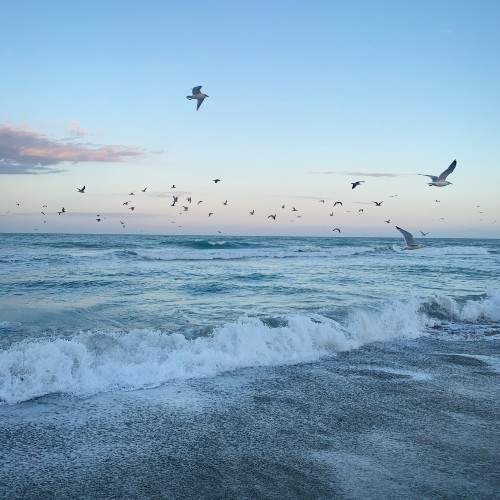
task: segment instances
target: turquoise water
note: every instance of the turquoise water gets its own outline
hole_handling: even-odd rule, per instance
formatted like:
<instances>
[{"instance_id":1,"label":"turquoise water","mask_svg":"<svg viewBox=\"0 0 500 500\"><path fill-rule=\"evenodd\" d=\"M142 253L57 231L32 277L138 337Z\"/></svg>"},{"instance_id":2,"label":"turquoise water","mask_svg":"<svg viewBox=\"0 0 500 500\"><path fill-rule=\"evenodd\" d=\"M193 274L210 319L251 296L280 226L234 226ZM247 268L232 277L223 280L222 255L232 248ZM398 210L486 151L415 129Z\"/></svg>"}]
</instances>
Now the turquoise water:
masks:
<instances>
[{"instance_id":1,"label":"turquoise water","mask_svg":"<svg viewBox=\"0 0 500 500\"><path fill-rule=\"evenodd\" d=\"M63 497L76 491L87 497L103 491L141 496L168 491L173 496L196 497L196 491L215 498L230 491L235 497L324 497L395 496L417 497L466 492L487 498L498 484L494 465L499 449L500 271L500 240L424 239L425 249L402 252L402 240L379 238L329 238L3 234L0 239L0 415L5 423L1 449L10 465L0 468L7 496L17 497L23 490ZM411 476L394 481L401 471L397 456L403 456ZM53 451L51 442L59 435L66 437Z\"/></svg>"}]
</instances>

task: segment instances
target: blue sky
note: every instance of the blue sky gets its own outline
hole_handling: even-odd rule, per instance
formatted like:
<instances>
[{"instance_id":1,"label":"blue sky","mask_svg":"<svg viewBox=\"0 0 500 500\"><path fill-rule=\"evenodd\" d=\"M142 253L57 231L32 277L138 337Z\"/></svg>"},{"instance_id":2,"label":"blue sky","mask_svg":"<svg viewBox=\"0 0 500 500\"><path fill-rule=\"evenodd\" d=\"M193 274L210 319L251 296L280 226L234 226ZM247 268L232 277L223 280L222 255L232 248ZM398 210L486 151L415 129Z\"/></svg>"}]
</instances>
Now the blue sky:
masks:
<instances>
[{"instance_id":1,"label":"blue sky","mask_svg":"<svg viewBox=\"0 0 500 500\"><path fill-rule=\"evenodd\" d=\"M380 1L336 2L87 2L80 4L30 1L3 6L0 51L4 68L0 84L0 125L11 134L0 145L0 231L22 231L121 232L118 220L127 218L127 232L196 233L221 231L242 234L331 234L331 227L340 226L347 235L394 235L394 228L385 219L412 229L429 229L437 236L500 236L500 201L497 193L500 182L500 61L500 4L496 2L445 1L433 2ZM4 151L15 132L24 140L42 137L59 148L60 158L47 168L55 173L26 174ZM425 178L412 175L377 177L342 174L346 172L412 174L442 172L455 157L459 161L450 186L440 189L427 187ZM172 190L205 202L182 216L169 202ZM199 111L184 97L198 84L210 95ZM132 215L122 204L128 193L148 185L148 192L133 199L136 209ZM110 147L94 162L86 150ZM344 207L329 217L333 200L344 200ZM349 182L360 178L367 182L352 192ZM47 224L42 225L41 204L47 204ZM385 200L379 209L366 204L373 200ZM54 213L64 205L69 213L61 218ZM76 186L87 185L86 195L76 194ZM288 210L293 205L300 209L300 220ZM271 212L279 214L276 224L266 218ZM96 212L107 218L96 224ZM217 176L223 181L216 186L210 181ZM216 214L208 220L208 210Z\"/></svg>"}]
</instances>

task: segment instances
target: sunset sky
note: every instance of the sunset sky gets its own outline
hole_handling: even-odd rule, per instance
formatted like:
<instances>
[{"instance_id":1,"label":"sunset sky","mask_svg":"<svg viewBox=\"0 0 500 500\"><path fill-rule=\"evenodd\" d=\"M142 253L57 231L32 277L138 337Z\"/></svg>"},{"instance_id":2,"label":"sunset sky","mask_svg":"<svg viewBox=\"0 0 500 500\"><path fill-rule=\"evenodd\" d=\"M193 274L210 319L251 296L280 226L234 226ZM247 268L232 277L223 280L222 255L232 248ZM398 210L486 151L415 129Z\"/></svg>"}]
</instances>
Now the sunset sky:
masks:
<instances>
[{"instance_id":1,"label":"sunset sky","mask_svg":"<svg viewBox=\"0 0 500 500\"><path fill-rule=\"evenodd\" d=\"M195 234L205 233L331 235L331 227L341 227L345 236L396 236L392 222L414 230L429 230L434 236L500 237L500 2L442 1L408 1L138 2L48 2L22 1L2 6L0 104L0 232L16 231ZM431 188L419 173L440 174L456 157L458 165L446 188ZM198 112L195 103L185 98L197 84L209 95ZM187 195L204 202L179 215ZM351 191L350 181L365 180L361 187ZM334 200L345 203L329 217ZM122 203L128 199L136 208L133 215ZM181 199L177 207L170 207L172 193ZM56 212L64 206L69 213L59 217ZM372 200L383 200L383 207L374 207ZM86 184L86 194L75 192ZM289 210L295 205L301 218ZM124 232L118 220L128 222ZM266 219L276 212L277 222ZM95 214L106 217L97 224Z\"/></svg>"}]
</instances>

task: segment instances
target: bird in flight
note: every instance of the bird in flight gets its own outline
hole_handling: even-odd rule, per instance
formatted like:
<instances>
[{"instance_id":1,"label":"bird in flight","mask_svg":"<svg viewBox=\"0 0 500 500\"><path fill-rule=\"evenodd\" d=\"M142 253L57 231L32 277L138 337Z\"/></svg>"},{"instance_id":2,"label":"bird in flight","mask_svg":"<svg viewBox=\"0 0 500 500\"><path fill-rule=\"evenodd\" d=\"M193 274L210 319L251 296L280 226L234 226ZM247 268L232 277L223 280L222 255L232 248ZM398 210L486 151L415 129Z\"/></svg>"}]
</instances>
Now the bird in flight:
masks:
<instances>
[{"instance_id":1,"label":"bird in flight","mask_svg":"<svg viewBox=\"0 0 500 500\"><path fill-rule=\"evenodd\" d=\"M358 208L358 213L363 213L364 211L363 207L362 209L361 207L359 210Z\"/></svg>"},{"instance_id":2,"label":"bird in flight","mask_svg":"<svg viewBox=\"0 0 500 500\"><path fill-rule=\"evenodd\" d=\"M124 204L122 205L126 206L131 202L129 201L127 201L122 203Z\"/></svg>"},{"instance_id":3,"label":"bird in flight","mask_svg":"<svg viewBox=\"0 0 500 500\"><path fill-rule=\"evenodd\" d=\"M270 216L269 214L267 218L270 219L276 220L276 214L271 214Z\"/></svg>"},{"instance_id":4,"label":"bird in flight","mask_svg":"<svg viewBox=\"0 0 500 500\"><path fill-rule=\"evenodd\" d=\"M216 184L222 181L218 178L214 179L213 178L213 182Z\"/></svg>"},{"instance_id":5,"label":"bird in flight","mask_svg":"<svg viewBox=\"0 0 500 500\"><path fill-rule=\"evenodd\" d=\"M187 202L191 204L192 202L192 198L191 197L187 197Z\"/></svg>"},{"instance_id":6,"label":"bird in flight","mask_svg":"<svg viewBox=\"0 0 500 500\"><path fill-rule=\"evenodd\" d=\"M343 203L340 201L335 201L334 205L332 206L334 207L338 205L343 206Z\"/></svg>"},{"instance_id":7,"label":"bird in flight","mask_svg":"<svg viewBox=\"0 0 500 500\"><path fill-rule=\"evenodd\" d=\"M381 205L382 207L383 201L377 202L378 201L373 201L373 202L375 205L380 207Z\"/></svg>"},{"instance_id":8,"label":"bird in flight","mask_svg":"<svg viewBox=\"0 0 500 500\"><path fill-rule=\"evenodd\" d=\"M102 219L100 218L96 218L97 223L98 222L101 222Z\"/></svg>"},{"instance_id":9,"label":"bird in flight","mask_svg":"<svg viewBox=\"0 0 500 500\"><path fill-rule=\"evenodd\" d=\"M366 182L364 181L356 181L351 183L352 187L351 189L355 189L357 186L362 185L360 184Z\"/></svg>"},{"instance_id":10,"label":"bird in flight","mask_svg":"<svg viewBox=\"0 0 500 500\"><path fill-rule=\"evenodd\" d=\"M295 208L297 207L292 207L292 212L296 212L299 210Z\"/></svg>"},{"instance_id":11,"label":"bird in flight","mask_svg":"<svg viewBox=\"0 0 500 500\"><path fill-rule=\"evenodd\" d=\"M196 110L198 110L203 102L205 98L209 97L209 96L201 92L201 90L202 86L197 86L192 89L192 95L185 97L189 100L197 100L197 105Z\"/></svg>"},{"instance_id":12,"label":"bird in flight","mask_svg":"<svg viewBox=\"0 0 500 500\"><path fill-rule=\"evenodd\" d=\"M174 183L171 187L171 189L176 189L176 187Z\"/></svg>"},{"instance_id":13,"label":"bird in flight","mask_svg":"<svg viewBox=\"0 0 500 500\"><path fill-rule=\"evenodd\" d=\"M428 183L429 186L442 187L453 184L445 179L454 171L457 164L457 160L453 160L453 161L446 170L442 172L439 176L430 175L426 174L419 174L425 176L430 177L432 182Z\"/></svg>"},{"instance_id":14,"label":"bird in flight","mask_svg":"<svg viewBox=\"0 0 500 500\"><path fill-rule=\"evenodd\" d=\"M383 222L390 224L391 222L391 220L389 219L387 220L386 220Z\"/></svg>"},{"instance_id":15,"label":"bird in flight","mask_svg":"<svg viewBox=\"0 0 500 500\"><path fill-rule=\"evenodd\" d=\"M426 236L431 233L428 232L425 232L420 230L421 235L425 237Z\"/></svg>"},{"instance_id":16,"label":"bird in flight","mask_svg":"<svg viewBox=\"0 0 500 500\"><path fill-rule=\"evenodd\" d=\"M77 188L77 191L82 194L86 193L85 192L86 187L85 185L81 188Z\"/></svg>"},{"instance_id":17,"label":"bird in flight","mask_svg":"<svg viewBox=\"0 0 500 500\"><path fill-rule=\"evenodd\" d=\"M141 190L144 194L146 192L147 188L148 187L145 187Z\"/></svg>"},{"instance_id":18,"label":"bird in flight","mask_svg":"<svg viewBox=\"0 0 500 500\"><path fill-rule=\"evenodd\" d=\"M329 214L331 217L335 215L334 214L333 212L329 212L331 213Z\"/></svg>"},{"instance_id":19,"label":"bird in flight","mask_svg":"<svg viewBox=\"0 0 500 500\"><path fill-rule=\"evenodd\" d=\"M133 196L136 194L134 192L130 192L129 195L129 196Z\"/></svg>"},{"instance_id":20,"label":"bird in flight","mask_svg":"<svg viewBox=\"0 0 500 500\"><path fill-rule=\"evenodd\" d=\"M336 227L337 228L332 229L332 233L333 232L337 231L340 235L341 231L340 228Z\"/></svg>"},{"instance_id":21,"label":"bird in flight","mask_svg":"<svg viewBox=\"0 0 500 500\"><path fill-rule=\"evenodd\" d=\"M319 202L324 204L325 202L325 200L324 199L320 199Z\"/></svg>"},{"instance_id":22,"label":"bird in flight","mask_svg":"<svg viewBox=\"0 0 500 500\"><path fill-rule=\"evenodd\" d=\"M186 206L183 206L184 211L188 211L188 208L190 207Z\"/></svg>"},{"instance_id":23,"label":"bird in flight","mask_svg":"<svg viewBox=\"0 0 500 500\"><path fill-rule=\"evenodd\" d=\"M203 200L199 200L197 203L197 205L201 205L199 204L203 203Z\"/></svg>"},{"instance_id":24,"label":"bird in flight","mask_svg":"<svg viewBox=\"0 0 500 500\"><path fill-rule=\"evenodd\" d=\"M223 203L224 206L227 206L228 204L228 200L225 200Z\"/></svg>"},{"instance_id":25,"label":"bird in flight","mask_svg":"<svg viewBox=\"0 0 500 500\"><path fill-rule=\"evenodd\" d=\"M403 235L407 246L402 250L413 250L417 249L422 248L422 245L418 244L414 239L413 235L409 232L395 225L396 229Z\"/></svg>"},{"instance_id":26,"label":"bird in flight","mask_svg":"<svg viewBox=\"0 0 500 500\"><path fill-rule=\"evenodd\" d=\"M129 210L133 211L136 209L134 208L136 207L132 206L128 208L130 209Z\"/></svg>"},{"instance_id":27,"label":"bird in flight","mask_svg":"<svg viewBox=\"0 0 500 500\"><path fill-rule=\"evenodd\" d=\"M249 215L254 215L255 214L255 210L254 209L249 212L251 214Z\"/></svg>"},{"instance_id":28,"label":"bird in flight","mask_svg":"<svg viewBox=\"0 0 500 500\"><path fill-rule=\"evenodd\" d=\"M209 212L208 215L208 217L212 216L214 213L213 212Z\"/></svg>"},{"instance_id":29,"label":"bird in flight","mask_svg":"<svg viewBox=\"0 0 500 500\"><path fill-rule=\"evenodd\" d=\"M281 209L285 209L285 205L283 205L285 204L281 205Z\"/></svg>"}]
</instances>

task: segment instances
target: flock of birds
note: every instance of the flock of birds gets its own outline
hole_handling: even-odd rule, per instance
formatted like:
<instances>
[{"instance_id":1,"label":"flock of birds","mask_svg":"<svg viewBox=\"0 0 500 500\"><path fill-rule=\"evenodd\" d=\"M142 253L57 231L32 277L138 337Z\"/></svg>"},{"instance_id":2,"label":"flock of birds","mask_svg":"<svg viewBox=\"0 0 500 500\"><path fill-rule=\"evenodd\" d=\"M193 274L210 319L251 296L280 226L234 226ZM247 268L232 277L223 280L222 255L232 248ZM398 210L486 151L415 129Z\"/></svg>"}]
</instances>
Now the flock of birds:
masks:
<instances>
[{"instance_id":1,"label":"flock of birds","mask_svg":"<svg viewBox=\"0 0 500 500\"><path fill-rule=\"evenodd\" d=\"M429 186L438 187L443 187L453 184L446 179L455 170L457 163L455 159L440 175L420 174L430 178ZM414 250L422 247L410 232L398 226L394 226L402 235L405 240L406 244L405 250ZM180 214L188 212L193 202L192 196L187 196L182 204L177 194L172 194L172 201L170 206L174 207L180 204L182 209ZM192 94L185 97L189 100L197 100L196 110L198 110L205 99L209 96L201 91L202 86L197 86L192 89ZM137 209L129 198L121 203L125 207L132 213ZM352 191L366 182L362 180L358 180L350 183ZM267 219L274 221L278 220L278 213L272 213L267 215ZM41 213L44 217L43 224L47 223L46 217L47 215L46 209L48 205L43 205ZM86 184L75 190L82 195L86 194ZM56 212L60 216L64 215L68 213L64 206ZM384 201L371 201L375 207L382 207ZM106 219L100 214L96 214L96 222L99 223ZM334 201L332 209L338 206L343 207L343 201ZM342 233L341 228L334 227L331 232ZM293 205L289 211L296 213L300 211ZM221 183L221 178L216 178L211 181L215 184ZM195 207L203 204L204 200L196 200ZM256 211L253 209L249 211L249 216L255 216ZM361 216L364 212L364 208L359 208L357 212ZM126 226L126 221L120 220L120 224L124 229ZM228 206L229 203L227 199L222 202L222 206ZM214 216L214 211L208 211L208 218ZM148 188L147 186L139 190L143 193L147 192ZM427 236L429 232L419 231L423 237ZM132 197L136 194L132 191L128 193L128 197ZM320 199L319 202L325 205L326 199ZM280 208L283 210L287 207L283 203ZM387 219L383 222L390 224L391 220ZM176 189L176 185L172 184L171 189ZM299 213L295 217L300 218L303 216ZM328 215L335 216L332 210ZM20 201L15 205L20 206ZM441 200L435 200L437 204ZM398 195L393 195L390 197L395 197ZM348 210L347 213L353 213Z\"/></svg>"}]
</instances>

